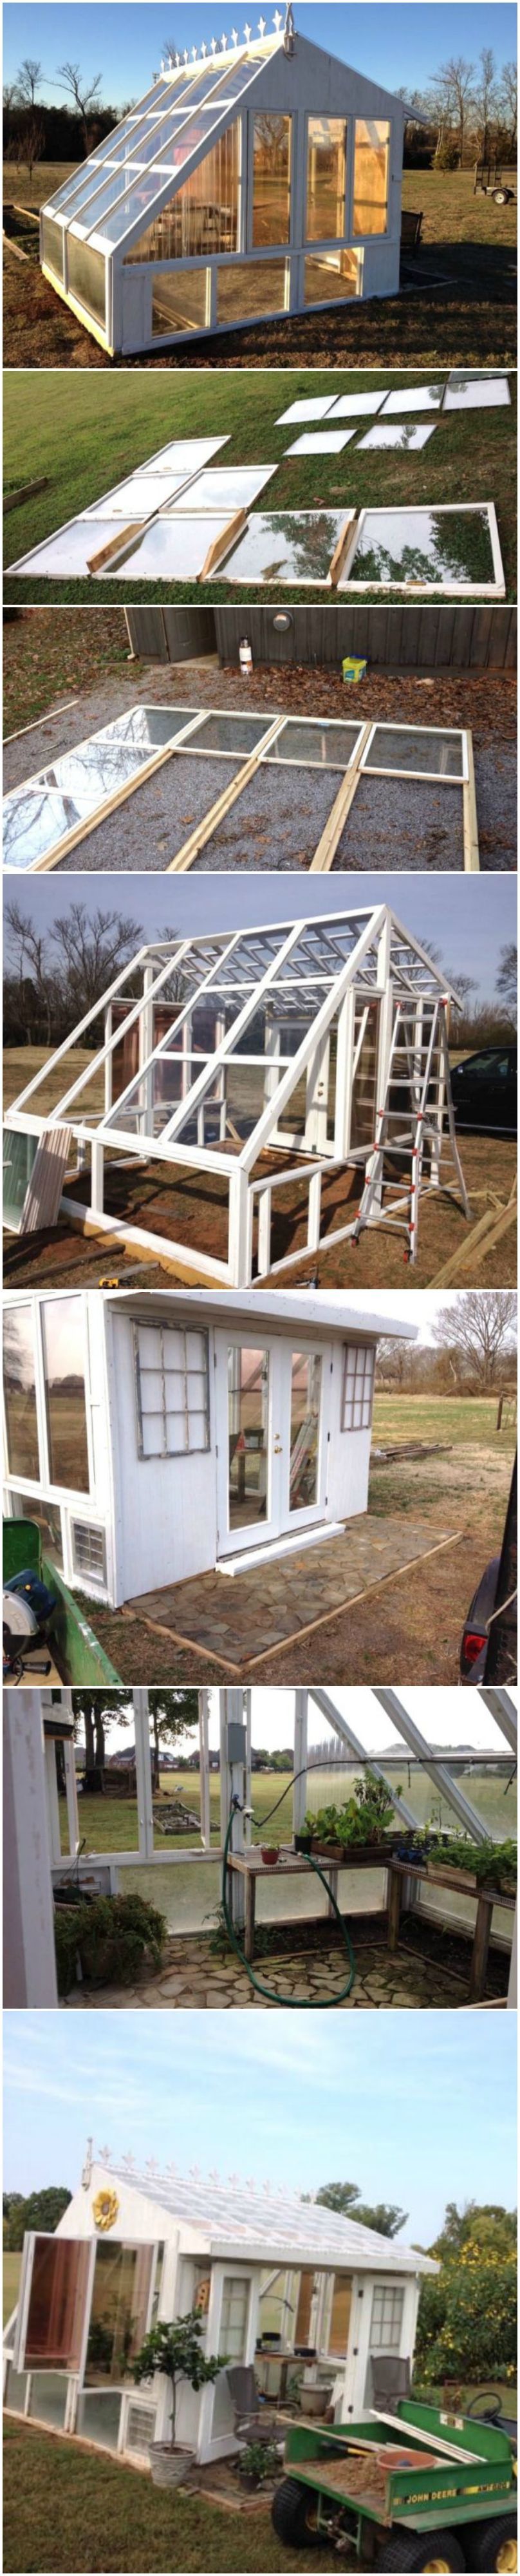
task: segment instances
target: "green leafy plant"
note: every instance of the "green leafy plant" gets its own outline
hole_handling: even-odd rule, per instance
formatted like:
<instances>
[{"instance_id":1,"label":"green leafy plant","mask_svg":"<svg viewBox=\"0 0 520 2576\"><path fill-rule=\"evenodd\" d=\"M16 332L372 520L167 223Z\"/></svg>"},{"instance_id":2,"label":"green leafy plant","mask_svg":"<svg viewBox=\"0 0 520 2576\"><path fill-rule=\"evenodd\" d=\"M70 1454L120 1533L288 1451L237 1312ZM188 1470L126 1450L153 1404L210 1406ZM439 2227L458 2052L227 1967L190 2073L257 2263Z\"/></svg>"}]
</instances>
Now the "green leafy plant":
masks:
<instances>
[{"instance_id":1,"label":"green leafy plant","mask_svg":"<svg viewBox=\"0 0 520 2576\"><path fill-rule=\"evenodd\" d=\"M517 1881L517 1844L510 1839L499 1845L490 1840L480 1845L462 1833L445 1838L433 1839L427 1837L428 1857L436 1865L446 1864L466 1871L477 1879L477 1885L502 1886L505 1880Z\"/></svg>"},{"instance_id":2,"label":"green leafy plant","mask_svg":"<svg viewBox=\"0 0 520 2576\"><path fill-rule=\"evenodd\" d=\"M352 1798L340 1806L330 1804L318 1810L316 1814L306 1813L305 1824L315 1839L327 1843L339 1843L346 1847L380 1840L389 1829L394 1817L394 1806L384 1782L368 1768L363 1777L356 1781ZM402 1794L399 1786L396 1795Z\"/></svg>"},{"instance_id":3,"label":"green leafy plant","mask_svg":"<svg viewBox=\"0 0 520 2576\"><path fill-rule=\"evenodd\" d=\"M158 2323L151 2328L132 2366L135 2383L151 2380L156 2373L166 2377L170 2384L172 2399L171 2448L175 2448L177 2393L182 2382L187 2382L196 2393L207 2382L214 2381L225 2365L225 2357L207 2357L202 2348L205 2323L197 2311L190 2311L176 2321Z\"/></svg>"},{"instance_id":4,"label":"green leafy plant","mask_svg":"<svg viewBox=\"0 0 520 2576\"><path fill-rule=\"evenodd\" d=\"M164 1951L167 1928L166 1918L150 1903L138 1893L118 1896L101 1896L70 1907L57 1907L55 1915L55 1942L59 1993L66 1996L76 1979L78 1957L85 1980L93 1984L119 1983L123 1985L134 1983L146 1956L156 1968L160 1966Z\"/></svg>"},{"instance_id":5,"label":"green leafy plant","mask_svg":"<svg viewBox=\"0 0 520 2576\"><path fill-rule=\"evenodd\" d=\"M241 2453L237 2465L239 2477L244 2478L258 2486L275 2477L279 2466L279 2456L276 2444L272 2441L263 2442L258 2439L247 2443Z\"/></svg>"}]
</instances>

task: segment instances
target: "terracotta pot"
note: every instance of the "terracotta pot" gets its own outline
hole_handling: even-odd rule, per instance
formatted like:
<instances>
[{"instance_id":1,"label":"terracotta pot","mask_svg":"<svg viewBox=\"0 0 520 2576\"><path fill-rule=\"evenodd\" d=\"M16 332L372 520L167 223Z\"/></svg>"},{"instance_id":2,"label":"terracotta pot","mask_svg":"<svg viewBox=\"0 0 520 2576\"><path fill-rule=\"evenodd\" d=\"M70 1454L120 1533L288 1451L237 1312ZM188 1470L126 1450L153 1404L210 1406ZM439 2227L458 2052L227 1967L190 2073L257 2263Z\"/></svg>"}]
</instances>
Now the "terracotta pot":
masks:
<instances>
[{"instance_id":1,"label":"terracotta pot","mask_svg":"<svg viewBox=\"0 0 520 2576\"><path fill-rule=\"evenodd\" d=\"M261 1848L261 1856L264 1864L273 1866L277 1864L279 1859L279 1848L266 1846Z\"/></svg>"},{"instance_id":2,"label":"terracotta pot","mask_svg":"<svg viewBox=\"0 0 520 2576\"><path fill-rule=\"evenodd\" d=\"M149 2455L152 2481L157 2487L172 2488L182 2485L194 2464L196 2455L193 2450L161 2443L152 2443Z\"/></svg>"}]
</instances>

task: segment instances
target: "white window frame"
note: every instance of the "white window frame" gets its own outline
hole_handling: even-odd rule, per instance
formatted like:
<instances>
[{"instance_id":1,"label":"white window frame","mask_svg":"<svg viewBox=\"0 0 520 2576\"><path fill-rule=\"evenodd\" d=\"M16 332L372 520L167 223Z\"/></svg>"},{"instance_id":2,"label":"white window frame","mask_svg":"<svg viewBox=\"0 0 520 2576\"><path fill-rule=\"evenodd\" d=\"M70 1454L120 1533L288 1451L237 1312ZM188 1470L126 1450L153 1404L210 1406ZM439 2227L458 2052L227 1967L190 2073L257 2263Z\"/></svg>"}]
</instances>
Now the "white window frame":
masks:
<instances>
[{"instance_id":1,"label":"white window frame","mask_svg":"<svg viewBox=\"0 0 520 2576\"><path fill-rule=\"evenodd\" d=\"M372 2294L369 2335L369 2355L400 2353L403 2327L405 2296L405 2288L403 2283L386 2280L374 2283ZM395 2302L399 2302L397 2339L385 2340L384 2329L385 2309L389 2300L391 2304L391 2326L393 2323ZM375 2321L375 2311L377 2302L381 2302L381 2338L374 2341Z\"/></svg>"},{"instance_id":2,"label":"white window frame","mask_svg":"<svg viewBox=\"0 0 520 2576\"><path fill-rule=\"evenodd\" d=\"M360 1344L346 1343L344 1352L340 1425L341 1433L369 1432L372 1424L375 1378L375 1344ZM361 1372L361 1396L357 1393L358 1361L364 1363ZM361 1402L362 1418L361 1424L354 1421L355 1406ZM354 1373L348 1368L354 1356ZM369 1391L366 1395L367 1374Z\"/></svg>"},{"instance_id":3,"label":"white window frame","mask_svg":"<svg viewBox=\"0 0 520 2576\"><path fill-rule=\"evenodd\" d=\"M437 516L471 514L478 510L487 511L493 570L492 582L452 582L442 585L438 580L406 582L368 578L357 580L352 578L358 547L367 519L376 514L377 506L375 502L362 510L348 539L343 565L336 591L338 600L346 588L353 594L371 591L392 592L403 598L432 596L446 603L454 599L505 599L506 589L495 506L493 501L483 500L457 504L438 504L418 503L415 512L411 504L387 507L381 504L381 511L389 521L408 512L411 518L422 508L428 516L434 507Z\"/></svg>"},{"instance_id":4,"label":"white window frame","mask_svg":"<svg viewBox=\"0 0 520 2576\"><path fill-rule=\"evenodd\" d=\"M253 243L254 202L254 123L268 117L274 111L251 104L247 111L246 182L246 205L245 238L247 254L255 259L282 255L289 261L291 253L297 249L295 238L295 214L297 183L297 110L285 107L280 111L284 121L289 123L289 228L286 242L261 245Z\"/></svg>"},{"instance_id":5,"label":"white window frame","mask_svg":"<svg viewBox=\"0 0 520 2576\"><path fill-rule=\"evenodd\" d=\"M140 1462L175 1458L179 1460L192 1455L207 1454L211 1444L209 1330L202 1326L169 1322L167 1316L153 1315L149 1322L142 1316L132 1324L132 1341L137 1430L138 1454ZM175 1411L184 1417L188 1441L185 1448L169 1446L166 1431L167 1413ZM179 1369L167 1368L164 1351L164 1333L175 1332L181 1339L184 1349L184 1367ZM141 1332L152 1329L160 1335L160 1357L156 1365L142 1361L139 1344ZM152 1374L161 1378L162 1407L143 1408L143 1375ZM202 1368L197 1371L188 1367L186 1347L189 1329L198 1331L203 1347ZM161 1421L165 1436L163 1445L154 1450L145 1449L143 1443L143 1425L146 1420ZM192 1375L204 1375L206 1384L205 1403L193 1408L193 1418L190 1412L189 1380ZM175 1407L167 1399L167 1378L184 1387L184 1404ZM205 1425L206 1438L190 1439L190 1421L195 1417Z\"/></svg>"},{"instance_id":6,"label":"white window frame","mask_svg":"<svg viewBox=\"0 0 520 2576\"><path fill-rule=\"evenodd\" d=\"M378 117L372 118L368 115L353 114L352 155L352 184L351 207L352 237L354 245L358 239L367 247L374 241L389 239L390 199L392 179L392 165L394 122L390 117ZM355 182L356 130L358 125L369 126L371 122L386 125L388 138L386 147L387 153L387 179L386 214L384 227L379 231L354 235Z\"/></svg>"},{"instance_id":7,"label":"white window frame","mask_svg":"<svg viewBox=\"0 0 520 2576\"><path fill-rule=\"evenodd\" d=\"M343 230L333 236L325 235L313 238L309 236L307 228L308 204L308 177L309 133L310 125L315 119L315 110L309 110L304 115L303 225L303 256L317 252L356 247L350 237L348 230L352 181L351 163L351 134L353 119L343 111L338 116L333 110L324 112L324 123L342 123L344 131L345 169L344 212Z\"/></svg>"}]
</instances>

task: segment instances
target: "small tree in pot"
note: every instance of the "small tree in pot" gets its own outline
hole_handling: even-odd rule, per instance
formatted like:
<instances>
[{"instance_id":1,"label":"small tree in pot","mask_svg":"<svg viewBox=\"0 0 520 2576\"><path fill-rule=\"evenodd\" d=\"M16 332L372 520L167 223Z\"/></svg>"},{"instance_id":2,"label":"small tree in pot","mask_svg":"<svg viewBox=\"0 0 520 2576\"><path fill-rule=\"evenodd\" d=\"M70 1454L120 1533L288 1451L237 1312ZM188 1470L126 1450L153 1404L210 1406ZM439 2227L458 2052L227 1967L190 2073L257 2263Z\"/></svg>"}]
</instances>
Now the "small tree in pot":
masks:
<instances>
[{"instance_id":1,"label":"small tree in pot","mask_svg":"<svg viewBox=\"0 0 520 2576\"><path fill-rule=\"evenodd\" d=\"M150 2449L150 2464L153 2482L161 2486L173 2486L181 2483L195 2457L194 2451L176 2444L177 2393L181 2382L187 2382L196 2393L207 2382L214 2381L225 2364L222 2358L206 2356L201 2348L205 2322L195 2310L174 2321L158 2323L151 2328L133 2365L133 2377L138 2384L151 2379L157 2374L169 2379L172 2395L171 2442L167 2443L153 2443Z\"/></svg>"}]
</instances>

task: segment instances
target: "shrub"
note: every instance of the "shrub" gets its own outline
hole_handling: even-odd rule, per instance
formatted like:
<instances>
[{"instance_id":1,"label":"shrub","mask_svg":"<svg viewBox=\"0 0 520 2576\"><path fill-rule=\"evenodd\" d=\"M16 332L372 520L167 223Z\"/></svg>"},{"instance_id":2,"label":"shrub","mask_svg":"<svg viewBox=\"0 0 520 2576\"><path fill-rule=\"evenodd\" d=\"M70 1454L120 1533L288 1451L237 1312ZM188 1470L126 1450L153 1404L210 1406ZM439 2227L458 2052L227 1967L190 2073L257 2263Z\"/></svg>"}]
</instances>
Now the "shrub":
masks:
<instances>
[{"instance_id":1,"label":"shrub","mask_svg":"<svg viewBox=\"0 0 520 2576\"><path fill-rule=\"evenodd\" d=\"M83 1975L89 1983L101 1985L111 1983L131 1984L138 1975L146 1956L158 1968L163 1955L167 1928L166 1919L152 1904L136 1893L125 1895L101 1896L66 1907L57 1907L55 1915L55 1943L59 1995L67 1995L76 1979L78 1957Z\"/></svg>"}]
</instances>

